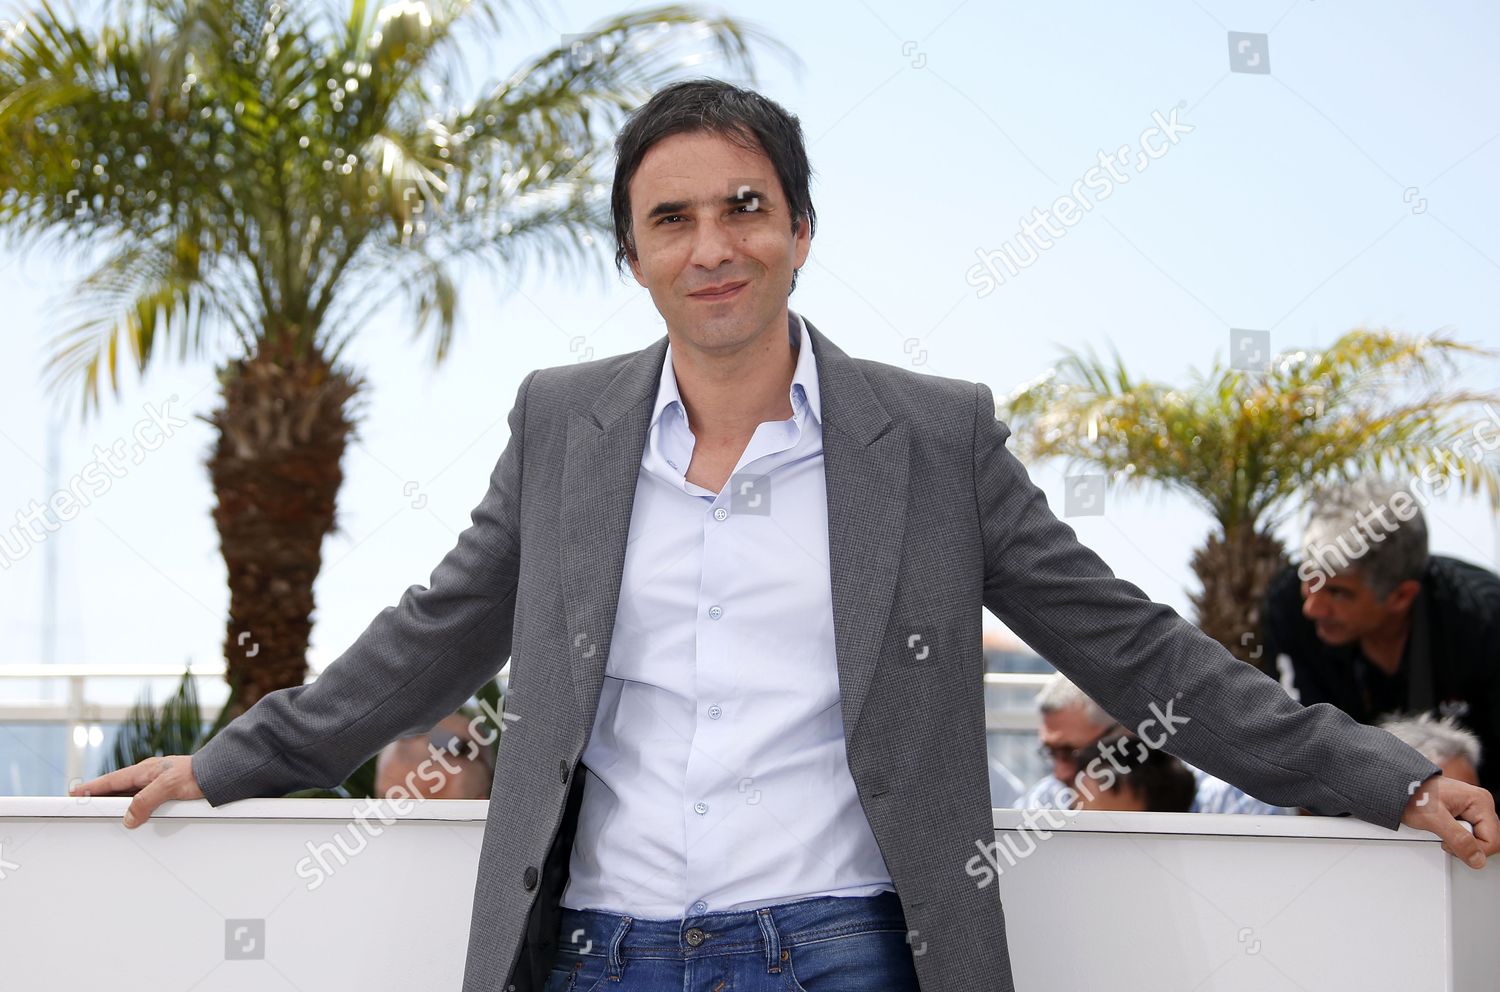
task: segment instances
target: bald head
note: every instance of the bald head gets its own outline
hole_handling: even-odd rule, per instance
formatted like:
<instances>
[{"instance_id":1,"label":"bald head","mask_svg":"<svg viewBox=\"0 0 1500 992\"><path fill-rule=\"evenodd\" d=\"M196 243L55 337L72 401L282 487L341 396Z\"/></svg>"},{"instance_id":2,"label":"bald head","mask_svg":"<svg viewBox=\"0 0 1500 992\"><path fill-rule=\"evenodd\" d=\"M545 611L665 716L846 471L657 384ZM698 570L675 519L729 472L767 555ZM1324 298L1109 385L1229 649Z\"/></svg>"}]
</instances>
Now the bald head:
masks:
<instances>
[{"instance_id":1,"label":"bald head","mask_svg":"<svg viewBox=\"0 0 1500 992\"><path fill-rule=\"evenodd\" d=\"M439 722L429 733L397 739L383 748L377 759L375 793L380 798L488 799L492 773L485 749L475 738L465 717L455 714Z\"/></svg>"}]
</instances>

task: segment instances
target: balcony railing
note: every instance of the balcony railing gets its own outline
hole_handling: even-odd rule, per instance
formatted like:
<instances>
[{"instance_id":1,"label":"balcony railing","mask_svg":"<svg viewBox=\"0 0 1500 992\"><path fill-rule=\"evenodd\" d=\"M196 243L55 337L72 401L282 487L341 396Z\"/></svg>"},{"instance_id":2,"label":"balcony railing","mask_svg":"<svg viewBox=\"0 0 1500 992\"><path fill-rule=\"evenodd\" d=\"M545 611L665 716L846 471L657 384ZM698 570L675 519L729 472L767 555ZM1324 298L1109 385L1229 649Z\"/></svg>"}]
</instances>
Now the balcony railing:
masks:
<instances>
[{"instance_id":1,"label":"balcony railing","mask_svg":"<svg viewBox=\"0 0 1500 992\"><path fill-rule=\"evenodd\" d=\"M114 733L146 686L158 705L174 690L185 669L180 665L21 664L0 666L0 794L61 794L69 782L95 774L112 745ZM986 722L992 759L1001 763L1020 780L1029 783L1045 771L1034 754L1037 717L1031 699L1048 677L1044 674L988 673L983 678L986 695ZM221 662L190 667L206 719L212 719L228 696ZM40 782L46 785L17 788L16 783ZM502 689L508 675L508 665L500 671Z\"/></svg>"}]
</instances>

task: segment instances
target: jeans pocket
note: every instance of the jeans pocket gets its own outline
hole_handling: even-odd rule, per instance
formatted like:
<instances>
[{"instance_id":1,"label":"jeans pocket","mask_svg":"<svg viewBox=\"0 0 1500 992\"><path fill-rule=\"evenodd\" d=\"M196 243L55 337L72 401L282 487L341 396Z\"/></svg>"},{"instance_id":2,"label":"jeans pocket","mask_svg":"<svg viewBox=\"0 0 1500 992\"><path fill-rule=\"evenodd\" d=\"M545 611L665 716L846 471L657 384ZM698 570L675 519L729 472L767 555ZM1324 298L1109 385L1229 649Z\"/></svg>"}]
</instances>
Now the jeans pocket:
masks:
<instances>
[{"instance_id":1,"label":"jeans pocket","mask_svg":"<svg viewBox=\"0 0 1500 992\"><path fill-rule=\"evenodd\" d=\"M567 951L559 951L552 970L543 988L543 992L593 992L604 987L606 959L599 955L585 955Z\"/></svg>"},{"instance_id":2,"label":"jeans pocket","mask_svg":"<svg viewBox=\"0 0 1500 992\"><path fill-rule=\"evenodd\" d=\"M918 988L911 948L901 930L877 930L795 944L789 947L787 966L783 971L786 981L786 992L863 992L870 989L879 989L883 992L917 992Z\"/></svg>"}]
</instances>

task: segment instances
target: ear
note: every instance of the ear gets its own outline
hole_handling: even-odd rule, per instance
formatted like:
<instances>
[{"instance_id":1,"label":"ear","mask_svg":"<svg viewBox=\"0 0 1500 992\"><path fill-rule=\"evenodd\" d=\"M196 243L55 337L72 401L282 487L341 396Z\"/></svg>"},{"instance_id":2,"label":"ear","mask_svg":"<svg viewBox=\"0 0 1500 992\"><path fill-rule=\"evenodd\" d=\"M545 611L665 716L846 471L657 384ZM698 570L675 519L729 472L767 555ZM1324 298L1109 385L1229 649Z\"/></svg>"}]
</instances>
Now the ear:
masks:
<instances>
[{"instance_id":1,"label":"ear","mask_svg":"<svg viewBox=\"0 0 1500 992\"><path fill-rule=\"evenodd\" d=\"M1409 579L1403 581L1388 594L1383 604L1385 609L1396 612L1403 612L1409 609L1421 589L1420 581Z\"/></svg>"},{"instance_id":2,"label":"ear","mask_svg":"<svg viewBox=\"0 0 1500 992\"><path fill-rule=\"evenodd\" d=\"M805 264L810 251L811 234L807 216L802 216L797 223L797 229L794 235L795 243L795 262L793 266L793 270L800 270Z\"/></svg>"},{"instance_id":3,"label":"ear","mask_svg":"<svg viewBox=\"0 0 1500 992\"><path fill-rule=\"evenodd\" d=\"M626 260L632 274L638 284L644 288L649 288L647 282L644 277L637 255L632 250L627 249Z\"/></svg>"}]
</instances>

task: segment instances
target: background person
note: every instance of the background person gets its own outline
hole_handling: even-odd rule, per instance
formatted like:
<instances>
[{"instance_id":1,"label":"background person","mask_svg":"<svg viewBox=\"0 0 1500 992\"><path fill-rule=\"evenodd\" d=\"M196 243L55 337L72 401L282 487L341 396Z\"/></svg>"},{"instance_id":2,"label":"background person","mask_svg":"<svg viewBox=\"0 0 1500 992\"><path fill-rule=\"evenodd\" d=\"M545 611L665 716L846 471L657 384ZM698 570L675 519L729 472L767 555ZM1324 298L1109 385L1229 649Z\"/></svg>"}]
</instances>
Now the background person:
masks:
<instances>
[{"instance_id":1,"label":"background person","mask_svg":"<svg viewBox=\"0 0 1500 992\"><path fill-rule=\"evenodd\" d=\"M1442 769L1443 776L1479 786L1477 770L1481 763L1483 748L1478 736L1462 727L1453 717L1434 718L1429 712L1414 716L1389 718L1380 722L1379 726L1405 742Z\"/></svg>"},{"instance_id":2,"label":"background person","mask_svg":"<svg viewBox=\"0 0 1500 992\"><path fill-rule=\"evenodd\" d=\"M1153 748L1132 734L1113 732L1102 737L1079 752L1073 808L1089 810L1163 812L1191 812L1194 804L1199 782L1183 762L1159 748ZM1127 769L1123 774L1118 771L1117 765Z\"/></svg>"},{"instance_id":3,"label":"background person","mask_svg":"<svg viewBox=\"0 0 1500 992\"><path fill-rule=\"evenodd\" d=\"M1479 737L1485 753L1492 756L1500 742L1500 577L1483 568L1452 558L1429 554L1426 521L1411 491L1376 480L1364 480L1314 497L1305 534L1303 562L1283 570L1269 584L1263 611L1266 646L1290 676L1290 690L1305 705L1330 703L1362 722L1374 725L1382 714L1434 712L1452 718ZM1500 769L1492 759L1478 767L1479 784L1493 793L1500 783Z\"/></svg>"},{"instance_id":4,"label":"background person","mask_svg":"<svg viewBox=\"0 0 1500 992\"><path fill-rule=\"evenodd\" d=\"M1064 675L1056 673L1038 694L1040 753L1052 764L1052 773L1035 782L1016 803L1019 809L1068 809L1069 791L1079 770L1078 754L1114 728L1124 729ZM1227 782L1184 762L1198 785L1189 811L1206 813L1285 814L1287 809L1262 802Z\"/></svg>"},{"instance_id":5,"label":"background person","mask_svg":"<svg viewBox=\"0 0 1500 992\"><path fill-rule=\"evenodd\" d=\"M471 718L459 713L445 718L427 732L399 738L384 747L377 757L375 787L375 796L390 798L393 791L415 798L446 799L488 799L493 769L490 748L480 743L471 730Z\"/></svg>"}]
</instances>

